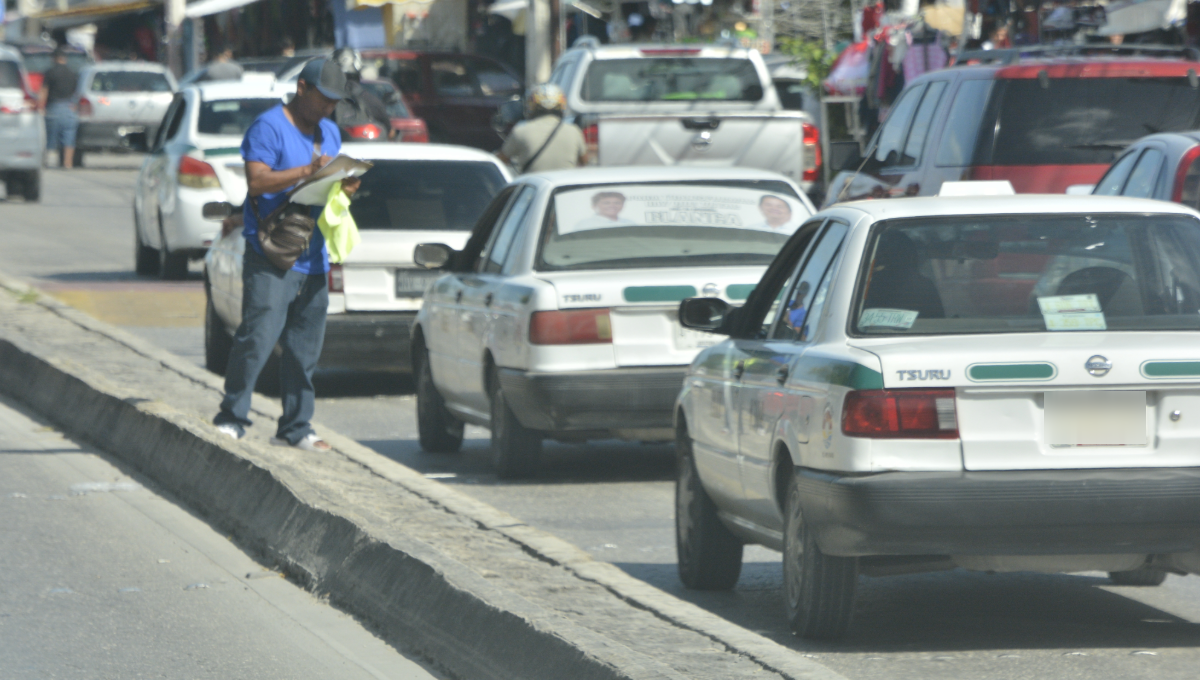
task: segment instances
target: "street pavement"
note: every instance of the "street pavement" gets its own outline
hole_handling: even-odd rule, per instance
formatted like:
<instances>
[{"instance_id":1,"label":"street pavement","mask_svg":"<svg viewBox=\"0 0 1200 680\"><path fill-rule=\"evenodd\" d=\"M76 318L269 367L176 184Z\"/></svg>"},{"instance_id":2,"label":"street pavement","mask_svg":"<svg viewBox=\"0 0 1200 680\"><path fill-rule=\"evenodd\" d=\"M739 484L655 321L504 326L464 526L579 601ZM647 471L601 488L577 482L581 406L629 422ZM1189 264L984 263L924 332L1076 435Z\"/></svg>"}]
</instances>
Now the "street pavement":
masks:
<instances>
[{"instance_id":1,"label":"street pavement","mask_svg":"<svg viewBox=\"0 0 1200 680\"><path fill-rule=\"evenodd\" d=\"M74 442L6 399L0 399L0 602L0 677L13 680L123 678L303 679L428 680L440 677L394 650L352 619L255 561L200 520L88 448Z\"/></svg>"},{"instance_id":2,"label":"street pavement","mask_svg":"<svg viewBox=\"0 0 1200 680\"><path fill-rule=\"evenodd\" d=\"M836 645L801 642L790 636L783 613L779 554L748 546L742 578L733 593L695 593L683 590L676 575L673 530L673 461L670 447L607 442L589 445L547 444L544 468L535 479L522 482L498 481L487 466L487 430L469 427L463 452L452 456L424 454L417 444L411 381L399 376L321 373L316 419L392 458L573 543L634 576L792 648L855 680L994 678L1193 678L1200 658L1200 578L1171 576L1161 588L1112 587L1102 575L981 574L959 571L862 581L855 623L847 640ZM80 309L144 337L177 354L201 364L203 294L199 266L194 264L189 282L167 283L133 276L131 201L134 172L114 168L129 159L117 158L109 170L50 171L46 174L42 205L0 204L8 246L0 250L0 270L23 278Z\"/></svg>"}]
</instances>

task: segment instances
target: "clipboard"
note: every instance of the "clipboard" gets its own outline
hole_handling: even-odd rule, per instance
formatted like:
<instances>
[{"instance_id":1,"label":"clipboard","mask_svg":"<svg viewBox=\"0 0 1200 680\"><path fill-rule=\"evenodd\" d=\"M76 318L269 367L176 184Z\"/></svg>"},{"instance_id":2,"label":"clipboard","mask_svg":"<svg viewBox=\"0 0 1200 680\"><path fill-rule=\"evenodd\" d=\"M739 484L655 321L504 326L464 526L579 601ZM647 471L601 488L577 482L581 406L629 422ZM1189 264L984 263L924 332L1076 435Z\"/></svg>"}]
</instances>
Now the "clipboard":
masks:
<instances>
[{"instance_id":1,"label":"clipboard","mask_svg":"<svg viewBox=\"0 0 1200 680\"><path fill-rule=\"evenodd\" d=\"M339 155L295 187L288 195L288 200L293 203L314 206L324 206L328 198L330 187L336 182L348 177L356 177L360 176L373 167L372 163L352 158L344 154Z\"/></svg>"}]
</instances>

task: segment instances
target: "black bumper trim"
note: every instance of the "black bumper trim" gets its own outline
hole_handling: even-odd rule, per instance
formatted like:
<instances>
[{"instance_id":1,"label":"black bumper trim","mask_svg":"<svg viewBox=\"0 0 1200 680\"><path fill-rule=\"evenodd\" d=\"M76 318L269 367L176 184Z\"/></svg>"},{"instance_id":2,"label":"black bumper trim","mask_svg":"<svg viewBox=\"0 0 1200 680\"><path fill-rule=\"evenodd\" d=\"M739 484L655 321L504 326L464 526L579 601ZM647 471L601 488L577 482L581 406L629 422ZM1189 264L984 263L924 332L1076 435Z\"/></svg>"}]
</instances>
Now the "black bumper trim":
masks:
<instances>
[{"instance_id":1,"label":"black bumper trim","mask_svg":"<svg viewBox=\"0 0 1200 680\"><path fill-rule=\"evenodd\" d=\"M823 551L835 555L967 555L1116 554L1186 552L1200 547L1200 468L950 472L892 472L861 476L846 476L807 469L798 470L805 523L814 528Z\"/></svg>"},{"instance_id":2,"label":"black bumper trim","mask_svg":"<svg viewBox=\"0 0 1200 680\"><path fill-rule=\"evenodd\" d=\"M417 312L411 312L359 313L351 312L327 315L324 347L318 364L323 368L335 368L349 370L411 372L410 340Z\"/></svg>"},{"instance_id":3,"label":"black bumper trim","mask_svg":"<svg viewBox=\"0 0 1200 680\"><path fill-rule=\"evenodd\" d=\"M524 426L542 431L566 431L665 428L672 428L674 405L682 386L687 367L670 366L555 373L534 373L513 369L499 369L500 380L514 414Z\"/></svg>"}]
</instances>

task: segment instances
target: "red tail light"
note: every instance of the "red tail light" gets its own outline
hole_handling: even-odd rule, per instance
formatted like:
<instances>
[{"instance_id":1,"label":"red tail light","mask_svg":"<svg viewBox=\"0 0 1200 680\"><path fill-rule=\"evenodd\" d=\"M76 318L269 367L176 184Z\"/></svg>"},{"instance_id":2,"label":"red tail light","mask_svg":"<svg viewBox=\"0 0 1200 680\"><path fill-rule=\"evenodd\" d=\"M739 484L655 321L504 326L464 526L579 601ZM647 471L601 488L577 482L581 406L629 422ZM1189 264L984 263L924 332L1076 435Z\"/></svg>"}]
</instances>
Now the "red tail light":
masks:
<instances>
[{"instance_id":1,"label":"red tail light","mask_svg":"<svg viewBox=\"0 0 1200 680\"><path fill-rule=\"evenodd\" d=\"M181 157L178 172L178 182L181 186L198 189L213 188L220 188L220 183L212 166L207 163L185 155Z\"/></svg>"},{"instance_id":2,"label":"red tail light","mask_svg":"<svg viewBox=\"0 0 1200 680\"><path fill-rule=\"evenodd\" d=\"M6 114L13 115L25 113L31 113L36 111L37 102L27 97L22 104L17 106L0 105L0 114Z\"/></svg>"},{"instance_id":3,"label":"red tail light","mask_svg":"<svg viewBox=\"0 0 1200 680\"><path fill-rule=\"evenodd\" d=\"M426 143L429 141L427 128L424 121L418 118L393 118L391 121L391 126L397 133L397 141L413 143Z\"/></svg>"},{"instance_id":4,"label":"red tail light","mask_svg":"<svg viewBox=\"0 0 1200 680\"><path fill-rule=\"evenodd\" d=\"M814 125L807 123L802 124L805 158L805 166L802 176L803 181L817 181L822 161L822 155L820 143L819 129Z\"/></svg>"},{"instance_id":5,"label":"red tail light","mask_svg":"<svg viewBox=\"0 0 1200 680\"><path fill-rule=\"evenodd\" d=\"M603 344L612 342L612 329L609 308L535 312L531 317L529 339L533 345Z\"/></svg>"},{"instance_id":6,"label":"red tail light","mask_svg":"<svg viewBox=\"0 0 1200 680\"><path fill-rule=\"evenodd\" d=\"M378 126L370 123L356 126L347 128L347 132L350 137L354 139L376 140L382 137L382 132Z\"/></svg>"},{"instance_id":7,"label":"red tail light","mask_svg":"<svg viewBox=\"0 0 1200 680\"><path fill-rule=\"evenodd\" d=\"M82 97L78 101L78 114L83 117L89 117L93 115L93 106L89 99Z\"/></svg>"},{"instance_id":8,"label":"red tail light","mask_svg":"<svg viewBox=\"0 0 1200 680\"><path fill-rule=\"evenodd\" d=\"M954 439L959 437L955 403L955 389L900 389L896 390L873 390L853 391L847 394L844 401L842 420L842 432L849 436L872 438L921 438Z\"/></svg>"},{"instance_id":9,"label":"red tail light","mask_svg":"<svg viewBox=\"0 0 1200 680\"><path fill-rule=\"evenodd\" d=\"M584 126L583 131L588 154L588 165L599 165L598 153L599 133L599 128L597 122Z\"/></svg>"},{"instance_id":10,"label":"red tail light","mask_svg":"<svg viewBox=\"0 0 1200 680\"><path fill-rule=\"evenodd\" d=\"M1182 158L1176 172L1172 196L1173 202L1182 203L1193 208L1197 207L1200 196L1200 146L1195 146L1186 152Z\"/></svg>"},{"instance_id":11,"label":"red tail light","mask_svg":"<svg viewBox=\"0 0 1200 680\"><path fill-rule=\"evenodd\" d=\"M330 264L330 268L327 274L328 293L344 293L344 274L342 265L338 264Z\"/></svg>"}]
</instances>

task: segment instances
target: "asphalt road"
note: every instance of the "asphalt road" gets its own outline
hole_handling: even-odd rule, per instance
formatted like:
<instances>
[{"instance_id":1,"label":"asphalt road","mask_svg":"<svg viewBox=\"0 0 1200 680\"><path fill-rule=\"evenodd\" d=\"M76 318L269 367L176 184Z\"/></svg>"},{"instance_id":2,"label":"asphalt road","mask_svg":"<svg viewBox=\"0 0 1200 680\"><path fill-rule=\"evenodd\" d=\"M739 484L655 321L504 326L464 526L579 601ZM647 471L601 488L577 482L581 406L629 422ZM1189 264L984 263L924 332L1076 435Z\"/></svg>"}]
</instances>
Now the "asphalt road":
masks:
<instances>
[{"instance_id":1,"label":"asphalt road","mask_svg":"<svg viewBox=\"0 0 1200 680\"><path fill-rule=\"evenodd\" d=\"M855 624L847 641L834 645L800 642L788 633L782 610L779 555L758 547L748 548L742 578L733 593L692 593L682 589L675 574L673 534L673 468L670 447L607 443L579 446L548 444L544 468L535 480L517 483L499 481L487 470L487 431L470 427L463 453L452 456L427 455L417 447L411 383L391 376L321 374L316 418L384 454L570 541L635 576L812 657L854 680L1070 678L1194 678L1200 665L1200 578L1171 576L1160 588L1114 588L1103 575L982 574L962 571L862 580ZM43 205L0 204L6 246L0 249L0 270L25 278L71 304L201 363L203 294L197 265L188 282L166 284L132 275L131 171L87 169L70 173L51 171L45 177ZM117 158L110 165L133 167L131 159Z\"/></svg>"}]
</instances>

